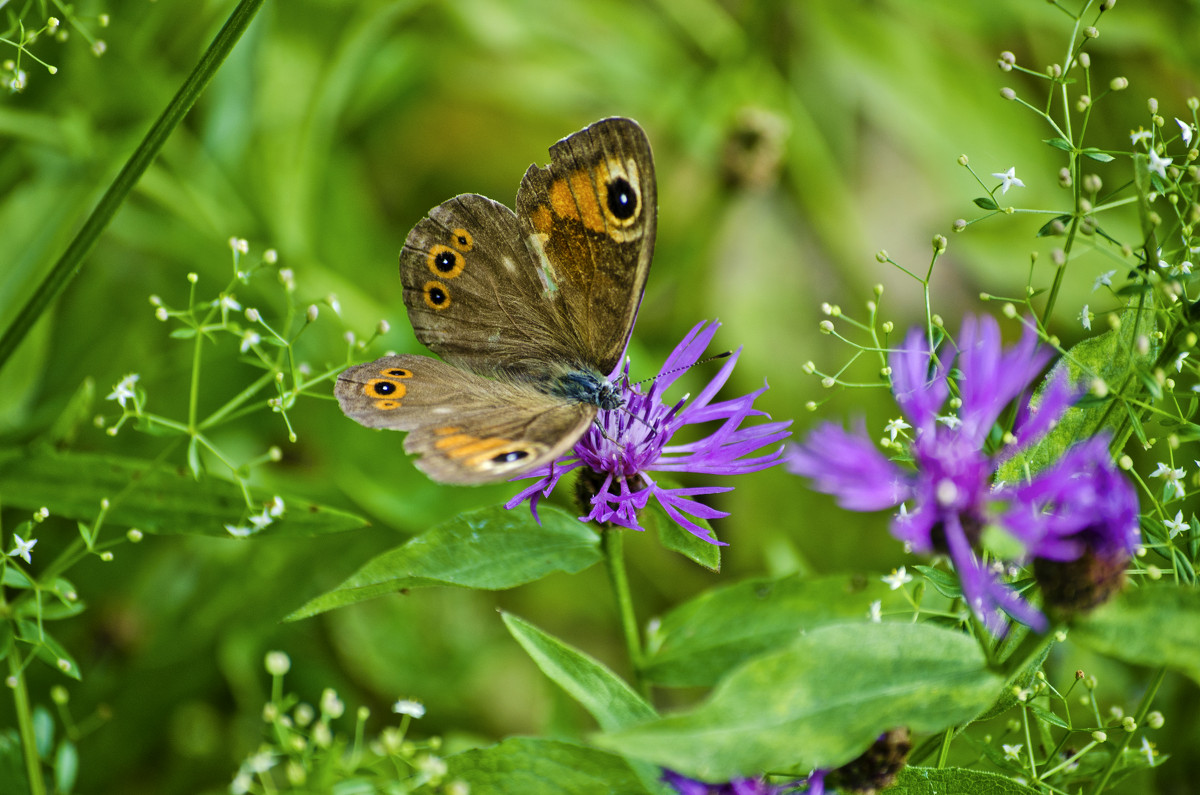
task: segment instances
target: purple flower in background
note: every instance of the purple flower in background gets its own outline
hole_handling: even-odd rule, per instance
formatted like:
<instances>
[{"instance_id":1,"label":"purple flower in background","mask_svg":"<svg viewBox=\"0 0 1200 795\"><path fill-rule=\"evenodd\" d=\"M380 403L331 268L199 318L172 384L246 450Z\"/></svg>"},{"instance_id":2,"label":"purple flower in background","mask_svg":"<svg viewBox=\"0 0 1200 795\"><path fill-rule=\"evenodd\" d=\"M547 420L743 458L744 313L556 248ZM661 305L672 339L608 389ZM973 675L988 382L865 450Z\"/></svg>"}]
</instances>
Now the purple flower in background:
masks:
<instances>
[{"instance_id":1,"label":"purple flower in background","mask_svg":"<svg viewBox=\"0 0 1200 795\"><path fill-rule=\"evenodd\" d=\"M692 779L670 770L664 770L663 781L675 789L679 795L777 795L790 788L796 787L799 782L794 782L777 786L768 785L760 778L735 778L727 783L711 784Z\"/></svg>"},{"instance_id":2,"label":"purple flower in background","mask_svg":"<svg viewBox=\"0 0 1200 795\"><path fill-rule=\"evenodd\" d=\"M1108 460L1101 441L1080 452L1070 451L1059 463L1020 485L991 486L997 464L1042 438L1079 396L1061 376L1046 387L1037 406L1029 404L1028 390L1052 356L1052 350L1038 346L1036 332L1028 326L1018 344L1004 350L998 326L993 318L965 318L956 354L936 362L920 328L909 333L903 348L889 356L895 399L916 431L911 450L915 470L901 467L884 456L861 428L852 433L832 424L822 424L799 446L789 451L786 464L792 472L811 478L815 489L835 495L842 507L863 512L912 505L894 517L890 532L919 553L946 552L958 571L967 604L994 634L1003 631L1003 613L1044 632L1047 620L994 575L975 554L987 524L1000 524L1036 556L1079 556L1085 543L1069 536L1098 522L1106 529L1119 525L1122 540L1136 532L1136 499L1122 477L1109 465L1099 466L1098 451ZM984 445L1005 407L1020 396L1011 437L1000 454L988 455ZM948 375L952 361L957 366L958 416L944 417L938 414L950 394ZM1099 508L1102 487L1113 492L1103 520L1092 513L1067 518L1062 512ZM1113 479L1127 490L1117 495ZM1134 523L1127 524L1131 504Z\"/></svg>"},{"instance_id":3,"label":"purple flower in background","mask_svg":"<svg viewBox=\"0 0 1200 795\"><path fill-rule=\"evenodd\" d=\"M600 411L595 422L575 446L573 454L525 475L538 478L506 504L511 509L527 499L536 517L537 501L551 493L562 476L575 469L584 468L590 512L582 519L642 530L637 514L653 497L674 521L693 534L715 544L722 544L689 517L711 519L729 515L690 498L699 495L731 491L732 487L669 488L657 482L649 473L745 474L773 466L782 460L783 448L758 456L751 455L788 437L790 421L764 423L742 428L742 423L752 416L768 416L752 407L755 400L767 387L731 400L713 402L713 398L729 378L740 354L740 348L690 403L687 396L670 406L662 401L663 392L687 369L699 361L720 324L702 322L692 329L670 355L646 391L629 382L628 364L621 375L623 407ZM709 422L721 423L712 434L691 442L671 444L673 435L685 426Z\"/></svg>"}]
</instances>

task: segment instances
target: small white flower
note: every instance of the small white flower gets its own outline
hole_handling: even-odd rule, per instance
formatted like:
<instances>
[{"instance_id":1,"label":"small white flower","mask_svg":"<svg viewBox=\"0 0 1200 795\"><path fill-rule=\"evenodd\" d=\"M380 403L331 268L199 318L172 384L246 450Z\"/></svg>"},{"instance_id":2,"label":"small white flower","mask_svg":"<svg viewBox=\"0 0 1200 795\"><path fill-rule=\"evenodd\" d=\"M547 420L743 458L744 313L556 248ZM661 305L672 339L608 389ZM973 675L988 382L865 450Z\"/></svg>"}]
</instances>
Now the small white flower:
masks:
<instances>
[{"instance_id":1,"label":"small white flower","mask_svg":"<svg viewBox=\"0 0 1200 795\"><path fill-rule=\"evenodd\" d=\"M1173 538L1188 529L1189 524L1183 520L1183 516L1182 511L1178 511L1174 519L1170 519L1164 520L1164 526L1169 530L1169 538Z\"/></svg>"},{"instance_id":2,"label":"small white flower","mask_svg":"<svg viewBox=\"0 0 1200 795\"><path fill-rule=\"evenodd\" d=\"M868 619L873 623L881 623L881 600L875 600L870 603L868 614Z\"/></svg>"},{"instance_id":3,"label":"small white flower","mask_svg":"<svg viewBox=\"0 0 1200 795\"><path fill-rule=\"evenodd\" d=\"M246 761L247 768L252 772L258 774L264 773L270 770L275 764L275 760L272 753L268 750L263 749L250 757Z\"/></svg>"},{"instance_id":4,"label":"small white flower","mask_svg":"<svg viewBox=\"0 0 1200 795\"><path fill-rule=\"evenodd\" d=\"M937 422L941 423L952 430L956 430L961 426L962 422L957 416L952 414L950 415L940 416L936 418Z\"/></svg>"},{"instance_id":5,"label":"small white flower","mask_svg":"<svg viewBox=\"0 0 1200 795\"><path fill-rule=\"evenodd\" d=\"M1139 127L1138 131L1131 132L1131 143L1136 146L1140 142L1153 140L1153 134L1152 132Z\"/></svg>"},{"instance_id":6,"label":"small white flower","mask_svg":"<svg viewBox=\"0 0 1200 795\"><path fill-rule=\"evenodd\" d=\"M259 334L252 330L248 330L244 332L240 346L240 350L243 354L253 346L261 342L261 338Z\"/></svg>"},{"instance_id":7,"label":"small white flower","mask_svg":"<svg viewBox=\"0 0 1200 795\"><path fill-rule=\"evenodd\" d=\"M1186 351L1182 351L1176 358L1174 363L1177 371L1181 373L1184 361L1188 358L1190 352Z\"/></svg>"},{"instance_id":8,"label":"small white flower","mask_svg":"<svg viewBox=\"0 0 1200 795\"><path fill-rule=\"evenodd\" d=\"M1084 304L1078 317L1084 329L1090 331L1092 327L1092 320L1093 316L1087 304Z\"/></svg>"},{"instance_id":9,"label":"small white flower","mask_svg":"<svg viewBox=\"0 0 1200 795\"><path fill-rule=\"evenodd\" d=\"M1189 260L1184 260L1178 265L1173 267L1171 271L1171 275L1178 275L1182 274L1187 275L1191 274L1193 265Z\"/></svg>"},{"instance_id":10,"label":"small white flower","mask_svg":"<svg viewBox=\"0 0 1200 795\"><path fill-rule=\"evenodd\" d=\"M255 530L246 526L237 526L229 524L225 524L224 527L233 537L247 537L253 534Z\"/></svg>"},{"instance_id":11,"label":"small white flower","mask_svg":"<svg viewBox=\"0 0 1200 795\"><path fill-rule=\"evenodd\" d=\"M904 431L912 427L902 418L896 418L889 421L885 426L885 430L889 435L892 442L896 441L897 437Z\"/></svg>"},{"instance_id":12,"label":"small white flower","mask_svg":"<svg viewBox=\"0 0 1200 795\"><path fill-rule=\"evenodd\" d=\"M1176 117L1175 120L1181 129L1181 137L1185 146L1190 146L1193 134L1191 125Z\"/></svg>"},{"instance_id":13,"label":"small white flower","mask_svg":"<svg viewBox=\"0 0 1200 795\"><path fill-rule=\"evenodd\" d=\"M425 713L425 707L418 701L406 699L400 699L392 707L393 712L398 714L407 715L418 719L423 717Z\"/></svg>"},{"instance_id":14,"label":"small white flower","mask_svg":"<svg viewBox=\"0 0 1200 795\"><path fill-rule=\"evenodd\" d=\"M1024 187L1024 182L1015 176L1015 165L1004 172L993 173L992 176L1002 180L1001 191L1002 195L1007 193L1008 189L1013 186L1020 187Z\"/></svg>"},{"instance_id":15,"label":"small white flower","mask_svg":"<svg viewBox=\"0 0 1200 795\"><path fill-rule=\"evenodd\" d=\"M1172 158L1164 158L1152 149L1148 153L1148 166L1149 170L1156 173L1162 178L1166 179L1166 167L1172 164Z\"/></svg>"},{"instance_id":16,"label":"small white flower","mask_svg":"<svg viewBox=\"0 0 1200 795\"><path fill-rule=\"evenodd\" d=\"M335 314L340 316L341 307L336 295L331 293L327 296L326 301L327 303Z\"/></svg>"},{"instance_id":17,"label":"small white flower","mask_svg":"<svg viewBox=\"0 0 1200 795\"><path fill-rule=\"evenodd\" d=\"M1110 270L1097 276L1093 285L1093 292L1097 291L1102 286L1111 286L1111 279L1116 274L1116 270Z\"/></svg>"},{"instance_id":18,"label":"small white flower","mask_svg":"<svg viewBox=\"0 0 1200 795\"><path fill-rule=\"evenodd\" d=\"M31 559L30 552L37 543L37 539L24 540L14 532L13 537L15 548L6 554L10 557L21 557L27 564L31 564Z\"/></svg>"},{"instance_id":19,"label":"small white flower","mask_svg":"<svg viewBox=\"0 0 1200 795\"><path fill-rule=\"evenodd\" d=\"M881 577L881 579L884 583L888 584L891 590L896 590L913 580L912 576L906 572L906 568L902 566L897 569L893 569L892 574Z\"/></svg>"},{"instance_id":20,"label":"small white flower","mask_svg":"<svg viewBox=\"0 0 1200 795\"><path fill-rule=\"evenodd\" d=\"M1023 745L1019 744L1015 745L1003 744L1002 747L1004 751L1005 758L1014 761L1018 762Z\"/></svg>"},{"instance_id":21,"label":"small white flower","mask_svg":"<svg viewBox=\"0 0 1200 795\"><path fill-rule=\"evenodd\" d=\"M1181 482L1186 474L1185 470L1181 468L1174 468L1170 467L1164 463L1159 463L1157 467L1150 475L1150 477L1162 477L1170 488L1172 488L1177 498L1181 498L1185 496L1185 490Z\"/></svg>"},{"instance_id":22,"label":"small white flower","mask_svg":"<svg viewBox=\"0 0 1200 795\"><path fill-rule=\"evenodd\" d=\"M224 311L239 311L242 309L242 305L238 302L232 294L227 295L223 294L219 300L219 307Z\"/></svg>"},{"instance_id":23,"label":"small white flower","mask_svg":"<svg viewBox=\"0 0 1200 795\"><path fill-rule=\"evenodd\" d=\"M1140 752L1146 756L1149 766L1154 767L1155 744L1150 742L1147 737L1143 736L1141 744Z\"/></svg>"},{"instance_id":24,"label":"small white flower","mask_svg":"<svg viewBox=\"0 0 1200 795\"><path fill-rule=\"evenodd\" d=\"M237 253L244 254L248 253L249 248L247 240L235 236L230 238L229 241L230 248Z\"/></svg>"},{"instance_id":25,"label":"small white flower","mask_svg":"<svg viewBox=\"0 0 1200 795\"><path fill-rule=\"evenodd\" d=\"M134 385L139 379L139 375L135 373L126 375L114 388L112 392L105 398L108 400L116 400L122 408L125 408L127 400L136 398L136 394L134 389Z\"/></svg>"},{"instance_id":26,"label":"small white flower","mask_svg":"<svg viewBox=\"0 0 1200 795\"><path fill-rule=\"evenodd\" d=\"M285 510L284 500L280 496L276 495L266 510L272 517L277 518L283 514Z\"/></svg>"},{"instance_id":27,"label":"small white flower","mask_svg":"<svg viewBox=\"0 0 1200 795\"><path fill-rule=\"evenodd\" d=\"M265 507L261 514L252 515L248 517L248 521L253 527L253 532L257 532L270 525L273 521L273 517Z\"/></svg>"}]
</instances>

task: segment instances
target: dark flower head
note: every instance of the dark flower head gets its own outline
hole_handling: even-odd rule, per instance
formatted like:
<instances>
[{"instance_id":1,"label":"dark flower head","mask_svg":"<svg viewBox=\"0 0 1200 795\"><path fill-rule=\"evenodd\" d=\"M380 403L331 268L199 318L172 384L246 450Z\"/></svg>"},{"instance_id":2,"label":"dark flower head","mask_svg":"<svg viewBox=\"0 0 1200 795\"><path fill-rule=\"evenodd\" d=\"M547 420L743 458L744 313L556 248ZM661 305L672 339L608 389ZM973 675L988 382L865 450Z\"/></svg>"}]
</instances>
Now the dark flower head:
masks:
<instances>
[{"instance_id":1,"label":"dark flower head","mask_svg":"<svg viewBox=\"0 0 1200 795\"><path fill-rule=\"evenodd\" d=\"M703 322L694 327L669 356L646 390L629 381L628 364L619 372L623 406L598 412L596 421L575 446L572 454L523 476L538 478L506 504L511 509L528 498L535 516L538 501L551 493L564 473L583 468L587 495L585 520L642 530L637 514L654 498L674 521L693 534L712 543L721 544L692 518L711 519L728 515L690 498L697 495L725 492L733 487L670 488L657 482L649 473L744 474L773 466L782 460L783 448L759 456L753 454L788 437L790 422L768 422L742 428L748 417L768 415L753 408L754 401L767 387L734 399L714 402L714 397L729 378L741 352L736 350L708 385L691 401L687 396L672 404L663 403L663 393L686 370L699 361L720 324ZM711 434L693 442L671 444L674 436L683 426L717 421L721 425Z\"/></svg>"},{"instance_id":2,"label":"dark flower head","mask_svg":"<svg viewBox=\"0 0 1200 795\"><path fill-rule=\"evenodd\" d=\"M891 523L891 533L920 553L947 553L959 574L965 599L974 613L995 633L1003 631L1003 613L1044 632L1047 620L994 575L976 554L984 527L999 523L1030 549L1073 550L1076 558L1084 547L1078 540L1064 541L1066 527L1093 520L1041 518L1031 522L1031 500L1082 508L1087 497L1082 481L1073 481L1070 489L1058 488L1055 500L1038 490L1067 483L1075 465L1090 464L1079 477L1089 482L1103 474L1091 458L1069 454L1055 467L1022 486L992 486L997 465L1044 436L1079 396L1062 377L1050 382L1035 407L1028 400L1032 384L1053 354L1038 345L1036 333L1028 324L1019 343L1003 349L996 320L965 318L956 354L938 362L920 328L909 333L903 348L889 356L895 399L916 432L910 449L915 469L903 468L884 456L861 428L852 433L832 424L821 424L801 445L789 451L786 464L791 471L811 479L816 489L836 496L841 506L855 511L902 507ZM1006 407L1019 398L1011 440L1000 453L990 454L986 447L992 429ZM955 381L960 401L956 416L939 415L950 394L949 372L952 362L958 371ZM1107 472L1123 482L1110 466Z\"/></svg>"},{"instance_id":3,"label":"dark flower head","mask_svg":"<svg viewBox=\"0 0 1200 795\"><path fill-rule=\"evenodd\" d=\"M1108 435L1100 435L1073 447L1055 465L1042 472L1037 479L1014 488L1017 497L1004 521L1007 527L1024 527L1023 539L1033 560L1033 571L1048 606L1069 613L1089 610L1105 601L1123 587L1126 569L1140 542L1137 496L1127 479L1117 471L1108 452Z\"/></svg>"}]
</instances>

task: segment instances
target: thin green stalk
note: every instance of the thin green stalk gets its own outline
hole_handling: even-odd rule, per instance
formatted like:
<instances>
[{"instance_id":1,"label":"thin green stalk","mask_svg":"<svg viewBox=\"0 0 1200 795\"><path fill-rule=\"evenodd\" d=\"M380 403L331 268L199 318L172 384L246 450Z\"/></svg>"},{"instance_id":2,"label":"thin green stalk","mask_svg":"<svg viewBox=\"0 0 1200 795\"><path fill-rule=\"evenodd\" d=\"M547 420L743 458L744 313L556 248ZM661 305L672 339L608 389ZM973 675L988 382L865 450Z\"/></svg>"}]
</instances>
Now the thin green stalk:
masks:
<instances>
[{"instance_id":1,"label":"thin green stalk","mask_svg":"<svg viewBox=\"0 0 1200 795\"><path fill-rule=\"evenodd\" d=\"M45 795L45 788L36 747L32 718L24 674L19 663L14 649L8 656L9 662L10 680L14 683L12 690L17 716L18 729L21 741L31 795Z\"/></svg>"},{"instance_id":2,"label":"thin green stalk","mask_svg":"<svg viewBox=\"0 0 1200 795\"><path fill-rule=\"evenodd\" d=\"M265 0L241 0L189 76L131 156L74 238L0 339L0 369L5 364L36 322L81 269L84 261L99 237L171 134L183 119L231 51Z\"/></svg>"},{"instance_id":3,"label":"thin green stalk","mask_svg":"<svg viewBox=\"0 0 1200 795\"><path fill-rule=\"evenodd\" d=\"M1123 759L1124 751L1129 745L1133 736L1133 732L1126 732L1122 742L1112 755L1108 764L1092 790L1092 795L1098 795L1103 792L1116 768L1119 761ZM1141 704L1134 717L1136 723L1140 728L1163 680L1167 669L1160 667L1155 673L1154 677L1144 693ZM1113 727L1113 731L1119 731L1120 727Z\"/></svg>"},{"instance_id":4,"label":"thin green stalk","mask_svg":"<svg viewBox=\"0 0 1200 795\"><path fill-rule=\"evenodd\" d=\"M633 607L623 555L623 546L624 534L623 530L611 527L606 527L601 530L601 545L604 553L610 581L617 603L620 620L630 662L634 672L636 689L644 696L649 696L649 689L642 677L642 653L637 623Z\"/></svg>"}]
</instances>

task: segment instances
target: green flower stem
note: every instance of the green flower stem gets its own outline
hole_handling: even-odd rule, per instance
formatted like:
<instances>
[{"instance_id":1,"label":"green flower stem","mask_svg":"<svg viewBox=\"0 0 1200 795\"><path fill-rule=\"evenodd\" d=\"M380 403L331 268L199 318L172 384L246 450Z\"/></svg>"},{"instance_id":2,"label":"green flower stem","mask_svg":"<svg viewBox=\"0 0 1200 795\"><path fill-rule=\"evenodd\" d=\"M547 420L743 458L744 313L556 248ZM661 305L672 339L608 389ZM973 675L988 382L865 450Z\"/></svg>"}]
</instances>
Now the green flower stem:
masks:
<instances>
[{"instance_id":1,"label":"green flower stem","mask_svg":"<svg viewBox=\"0 0 1200 795\"><path fill-rule=\"evenodd\" d=\"M241 0L189 76L131 156L74 238L0 339L0 369L5 364L36 322L81 269L84 261L102 233L173 131L186 115L238 41L265 0Z\"/></svg>"},{"instance_id":2,"label":"green flower stem","mask_svg":"<svg viewBox=\"0 0 1200 795\"><path fill-rule=\"evenodd\" d=\"M10 679L14 684L12 689L17 718L18 727L29 785L30 795L45 795L45 790L40 763L37 752L32 719L25 679L14 649L8 656Z\"/></svg>"},{"instance_id":3,"label":"green flower stem","mask_svg":"<svg viewBox=\"0 0 1200 795\"><path fill-rule=\"evenodd\" d=\"M630 662L634 672L636 690L644 696L649 696L649 687L642 679L642 653L637 622L633 607L623 555L624 530L610 526L601 528L601 544L604 554L610 581L617 603L620 620Z\"/></svg>"}]
</instances>

